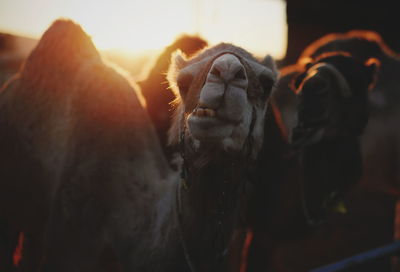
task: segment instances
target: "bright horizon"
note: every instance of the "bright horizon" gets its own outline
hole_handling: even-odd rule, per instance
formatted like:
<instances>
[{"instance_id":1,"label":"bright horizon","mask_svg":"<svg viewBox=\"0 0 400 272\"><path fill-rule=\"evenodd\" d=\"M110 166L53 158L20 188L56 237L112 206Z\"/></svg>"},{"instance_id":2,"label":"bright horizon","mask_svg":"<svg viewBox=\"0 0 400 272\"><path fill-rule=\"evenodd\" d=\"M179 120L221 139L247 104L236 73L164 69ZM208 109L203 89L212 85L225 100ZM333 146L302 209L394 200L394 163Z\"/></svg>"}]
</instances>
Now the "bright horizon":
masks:
<instances>
[{"instance_id":1,"label":"bright horizon","mask_svg":"<svg viewBox=\"0 0 400 272\"><path fill-rule=\"evenodd\" d=\"M85 31L91 36L96 46L101 50L117 49L132 53L147 50L159 50L173 42L175 38L183 33L199 35L213 44L221 42L231 42L248 50L259 57L269 54L276 58L281 58L285 55L287 31L285 9L285 2L281 0L173 0L166 1L158 0L133 1L129 0L71 0L67 1L59 0L1 0L0 7L0 31L34 38L38 39L53 21L61 17L71 19L82 26Z\"/></svg>"}]
</instances>

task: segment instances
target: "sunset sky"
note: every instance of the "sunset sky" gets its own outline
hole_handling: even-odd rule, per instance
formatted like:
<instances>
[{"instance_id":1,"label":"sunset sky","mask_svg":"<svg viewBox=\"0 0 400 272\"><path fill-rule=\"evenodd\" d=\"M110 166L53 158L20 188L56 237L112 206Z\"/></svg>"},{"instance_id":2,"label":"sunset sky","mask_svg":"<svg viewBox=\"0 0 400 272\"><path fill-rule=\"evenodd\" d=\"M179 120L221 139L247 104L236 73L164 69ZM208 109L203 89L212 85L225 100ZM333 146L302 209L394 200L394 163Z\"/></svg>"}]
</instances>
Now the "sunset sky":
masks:
<instances>
[{"instance_id":1,"label":"sunset sky","mask_svg":"<svg viewBox=\"0 0 400 272\"><path fill-rule=\"evenodd\" d=\"M199 34L213 44L223 41L230 42L243 47L258 56L262 56L268 53L277 58L283 57L286 47L286 37L287 31L285 9L285 2L280 0L137 0L5 0L0 0L0 31L38 38L54 20L60 17L70 18L79 23L92 38L98 48L103 49L119 49L138 52L149 49L151 50L160 49L173 41L181 33Z\"/></svg>"}]
</instances>

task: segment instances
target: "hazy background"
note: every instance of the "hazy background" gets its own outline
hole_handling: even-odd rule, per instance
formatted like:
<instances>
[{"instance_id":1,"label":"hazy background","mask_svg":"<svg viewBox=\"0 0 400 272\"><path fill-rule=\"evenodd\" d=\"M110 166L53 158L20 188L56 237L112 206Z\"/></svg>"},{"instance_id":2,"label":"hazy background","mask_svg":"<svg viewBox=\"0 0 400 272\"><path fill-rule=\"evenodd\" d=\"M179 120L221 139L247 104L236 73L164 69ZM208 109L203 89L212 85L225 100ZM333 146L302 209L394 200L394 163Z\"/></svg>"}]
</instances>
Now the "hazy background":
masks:
<instances>
[{"instance_id":1,"label":"hazy background","mask_svg":"<svg viewBox=\"0 0 400 272\"><path fill-rule=\"evenodd\" d=\"M169 44L181 33L198 34L213 44L223 41L230 42L243 47L258 56L263 56L268 53L277 58L281 58L285 55L287 37L286 14L286 3L282 0L170 0L166 1L154 0L138 1L133 0L0 0L0 32L16 34L31 37L38 39L53 21L61 16L76 20L92 38L97 47L102 50L116 49L129 53L139 53L145 50L158 50Z\"/></svg>"}]
</instances>

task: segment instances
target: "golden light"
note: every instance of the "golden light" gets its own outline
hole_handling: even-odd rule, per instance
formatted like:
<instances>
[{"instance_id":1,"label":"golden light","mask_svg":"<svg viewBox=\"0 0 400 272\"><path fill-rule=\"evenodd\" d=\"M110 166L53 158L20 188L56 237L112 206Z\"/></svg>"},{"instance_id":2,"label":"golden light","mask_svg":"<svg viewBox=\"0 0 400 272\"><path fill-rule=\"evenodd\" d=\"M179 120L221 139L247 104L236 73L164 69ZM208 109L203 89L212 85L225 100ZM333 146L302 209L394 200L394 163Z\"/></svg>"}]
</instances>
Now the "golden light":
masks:
<instances>
[{"instance_id":1,"label":"golden light","mask_svg":"<svg viewBox=\"0 0 400 272\"><path fill-rule=\"evenodd\" d=\"M79 14L75 14L71 17L82 25L87 32L91 34L95 43L99 48L104 49L117 48L127 50L148 50L159 49L172 42L177 35L182 32L193 32L193 24L190 16L192 9L189 1L181 1L177 0L167 1L161 1L149 0L140 2L140 4L128 0L118 1L116 5L111 2L104 2L101 4L93 0L85 2L86 8L81 8ZM90 10L92 4L97 10L93 12L83 12L83 10ZM100 6L95 5L100 4Z\"/></svg>"},{"instance_id":2,"label":"golden light","mask_svg":"<svg viewBox=\"0 0 400 272\"><path fill-rule=\"evenodd\" d=\"M31 36L38 38L54 20L60 17L70 18L80 24L91 37L99 49L118 49L126 51L137 52L160 49L169 44L181 33L199 34L213 44L223 41L233 43L261 56L268 53L278 58L283 56L286 44L286 36L285 7L283 0L191 0L145 0L141 1L129 0L71 0L67 1L59 0L2 0L0 6L0 31L5 32L9 31Z\"/></svg>"}]
</instances>

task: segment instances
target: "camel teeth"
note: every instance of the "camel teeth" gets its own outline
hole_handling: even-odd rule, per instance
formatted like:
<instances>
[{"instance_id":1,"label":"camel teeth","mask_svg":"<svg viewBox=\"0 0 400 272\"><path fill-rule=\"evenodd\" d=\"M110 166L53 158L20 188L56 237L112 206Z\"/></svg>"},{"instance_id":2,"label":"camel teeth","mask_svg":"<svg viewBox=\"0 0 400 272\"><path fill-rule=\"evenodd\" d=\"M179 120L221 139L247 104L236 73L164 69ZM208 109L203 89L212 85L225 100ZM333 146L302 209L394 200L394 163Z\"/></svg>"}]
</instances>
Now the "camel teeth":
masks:
<instances>
[{"instance_id":1,"label":"camel teeth","mask_svg":"<svg viewBox=\"0 0 400 272\"><path fill-rule=\"evenodd\" d=\"M198 109L196 113L197 116L202 117L206 116L206 113L204 109Z\"/></svg>"},{"instance_id":2,"label":"camel teeth","mask_svg":"<svg viewBox=\"0 0 400 272\"><path fill-rule=\"evenodd\" d=\"M193 110L192 114L199 117L215 117L216 113L215 114L215 110L207 108L197 108Z\"/></svg>"},{"instance_id":3,"label":"camel teeth","mask_svg":"<svg viewBox=\"0 0 400 272\"><path fill-rule=\"evenodd\" d=\"M196 116L200 116L201 114L201 109L199 108L195 108L192 113L192 114Z\"/></svg>"},{"instance_id":4,"label":"camel teeth","mask_svg":"<svg viewBox=\"0 0 400 272\"><path fill-rule=\"evenodd\" d=\"M212 109L205 109L206 116L213 117L215 116L215 111Z\"/></svg>"}]
</instances>

